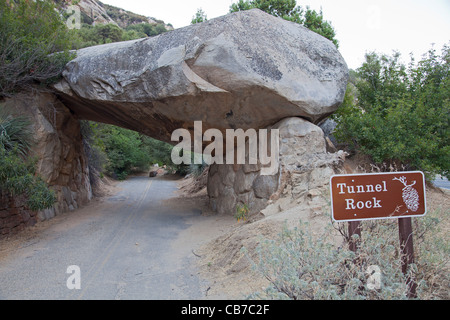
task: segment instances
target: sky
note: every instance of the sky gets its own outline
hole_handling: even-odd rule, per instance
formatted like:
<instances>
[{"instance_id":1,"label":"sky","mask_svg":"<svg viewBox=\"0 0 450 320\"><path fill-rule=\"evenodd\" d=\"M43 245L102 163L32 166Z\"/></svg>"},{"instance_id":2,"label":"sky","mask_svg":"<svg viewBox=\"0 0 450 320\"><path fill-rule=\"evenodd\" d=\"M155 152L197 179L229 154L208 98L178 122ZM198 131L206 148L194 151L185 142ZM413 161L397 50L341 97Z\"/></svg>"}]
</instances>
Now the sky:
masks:
<instances>
[{"instance_id":1,"label":"sky","mask_svg":"<svg viewBox=\"0 0 450 320\"><path fill-rule=\"evenodd\" d=\"M405 63L409 62L411 52L418 61L432 46L440 52L444 44L450 44L450 0L321 0L309 0L301 1L297 0L297 4L304 8L308 6L318 11L322 8L324 18L332 24L336 32L336 37L339 42L339 50L351 69L357 69L364 61L365 53L374 51L383 54L391 55L394 50L400 52ZM175 29L189 25L198 8L202 8L209 20L228 13L230 5L238 0L100 0L103 2L139 14L156 18L172 24Z\"/></svg>"}]
</instances>

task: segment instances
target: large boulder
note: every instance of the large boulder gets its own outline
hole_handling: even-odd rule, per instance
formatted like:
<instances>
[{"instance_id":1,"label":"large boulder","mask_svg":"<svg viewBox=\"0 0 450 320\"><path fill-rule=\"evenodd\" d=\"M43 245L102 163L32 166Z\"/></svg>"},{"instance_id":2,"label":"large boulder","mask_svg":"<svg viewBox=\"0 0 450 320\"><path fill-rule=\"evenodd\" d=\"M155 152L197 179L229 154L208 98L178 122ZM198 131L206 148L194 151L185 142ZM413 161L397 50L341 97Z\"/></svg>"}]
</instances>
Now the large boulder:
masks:
<instances>
[{"instance_id":1,"label":"large boulder","mask_svg":"<svg viewBox=\"0 0 450 320\"><path fill-rule=\"evenodd\" d=\"M298 24L275 17L256 9L228 15L149 38L85 48L77 52L77 57L68 64L63 73L63 78L55 87L64 103L81 118L113 124L138 131L152 137L169 142L173 130L179 128L192 129L194 119L203 121L203 130L214 128L223 130L227 128L258 129L268 127L283 118L295 116L317 123L335 110L343 100L348 76L348 70L345 62L336 48L330 41Z\"/></svg>"}]
</instances>

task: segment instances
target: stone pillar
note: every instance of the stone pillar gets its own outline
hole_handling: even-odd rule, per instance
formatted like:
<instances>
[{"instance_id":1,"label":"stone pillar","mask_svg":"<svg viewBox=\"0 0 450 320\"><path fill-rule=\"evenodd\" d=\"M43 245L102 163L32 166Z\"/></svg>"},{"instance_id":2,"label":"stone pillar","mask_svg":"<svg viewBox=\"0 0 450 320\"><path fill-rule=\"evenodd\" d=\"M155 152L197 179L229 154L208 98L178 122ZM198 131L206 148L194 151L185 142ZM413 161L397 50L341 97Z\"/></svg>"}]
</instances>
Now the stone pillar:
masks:
<instances>
[{"instance_id":1,"label":"stone pillar","mask_svg":"<svg viewBox=\"0 0 450 320\"><path fill-rule=\"evenodd\" d=\"M251 214L257 212L265 207L267 202L273 193L277 190L279 174L271 176L264 176L260 175L260 165L251 165L247 164L239 165L220 164L222 165L211 164L209 171L207 186L208 193L210 200L210 204L213 210L219 213L226 213L235 214L238 203L239 205L247 204Z\"/></svg>"},{"instance_id":2,"label":"stone pillar","mask_svg":"<svg viewBox=\"0 0 450 320\"><path fill-rule=\"evenodd\" d=\"M291 117L280 121L268 129L279 129L280 136L279 155L280 166L278 172L274 175L260 175L261 166L245 164L241 165L223 164L214 164L210 166L207 185L207 189L212 209L222 214L234 214L238 205L246 204L252 214L258 212L266 208L271 203L287 193L292 197L296 197L298 201L309 201L313 206L318 193L316 188L326 185L330 178L334 173L333 167L342 162L342 153L327 153L326 144L321 128L301 118Z\"/></svg>"},{"instance_id":3,"label":"stone pillar","mask_svg":"<svg viewBox=\"0 0 450 320\"><path fill-rule=\"evenodd\" d=\"M3 103L19 114L27 115L32 124L34 132L35 144L31 151L31 156L36 156L38 160L37 165L37 171L55 192L58 200L53 207L39 212L38 216L41 221L51 218L57 214L75 209L89 202L92 198L92 190L90 185L88 164L83 145L79 120L51 93L36 91L18 94Z\"/></svg>"}]
</instances>

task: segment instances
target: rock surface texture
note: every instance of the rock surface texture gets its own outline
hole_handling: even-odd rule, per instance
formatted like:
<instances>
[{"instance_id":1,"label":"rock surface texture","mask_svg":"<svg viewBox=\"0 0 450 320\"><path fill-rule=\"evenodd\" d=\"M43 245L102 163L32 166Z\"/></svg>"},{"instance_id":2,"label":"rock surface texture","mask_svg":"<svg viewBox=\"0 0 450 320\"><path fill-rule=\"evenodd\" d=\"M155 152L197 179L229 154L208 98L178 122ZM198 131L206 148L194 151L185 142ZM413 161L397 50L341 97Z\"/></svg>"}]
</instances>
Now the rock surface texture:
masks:
<instances>
[{"instance_id":1,"label":"rock surface texture","mask_svg":"<svg viewBox=\"0 0 450 320\"><path fill-rule=\"evenodd\" d=\"M37 158L37 171L55 192L58 199L52 208L38 212L31 212L25 205L25 200L20 197L13 198L4 193L0 195L0 235L12 233L38 221L49 219L60 213L73 210L85 204L92 199L92 191L90 182L88 165L84 150L79 121L55 96L49 93L20 93L14 97L3 102L6 107L10 108L19 114L27 115L33 127L35 143L31 154Z\"/></svg>"},{"instance_id":2,"label":"rock surface texture","mask_svg":"<svg viewBox=\"0 0 450 320\"><path fill-rule=\"evenodd\" d=\"M326 191L323 187L328 184L330 178L342 163L345 157L343 152L327 153L323 131L317 126L301 118L292 117L281 120L268 129L279 129L280 141L279 169L275 175L261 175L261 165L229 165L225 164L221 165L214 164L210 166L208 175L207 188L212 209L220 213L235 214L237 206L247 205L250 214L263 210L263 214L273 214L303 202L308 204L314 210L320 211L325 204L323 196Z\"/></svg>"},{"instance_id":3,"label":"rock surface texture","mask_svg":"<svg viewBox=\"0 0 450 320\"><path fill-rule=\"evenodd\" d=\"M64 79L55 86L65 104L81 118L109 123L135 130L163 141L169 141L173 130L179 128L192 129L194 119L203 121L203 130L214 128L223 130L227 128L258 129L267 127L286 117L302 117L316 123L336 110L344 97L348 74L346 63L334 45L323 37L299 25L254 9L231 14L149 38L85 48L77 52L77 57L67 65L63 74Z\"/></svg>"}]
</instances>

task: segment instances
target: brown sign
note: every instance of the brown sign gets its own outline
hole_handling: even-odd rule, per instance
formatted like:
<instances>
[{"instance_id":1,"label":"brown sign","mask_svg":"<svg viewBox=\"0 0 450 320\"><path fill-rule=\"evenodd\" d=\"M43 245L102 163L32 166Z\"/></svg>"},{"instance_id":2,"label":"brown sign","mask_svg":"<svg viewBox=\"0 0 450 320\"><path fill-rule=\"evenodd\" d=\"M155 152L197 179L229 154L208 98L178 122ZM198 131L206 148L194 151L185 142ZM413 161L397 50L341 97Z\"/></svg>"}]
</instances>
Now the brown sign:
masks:
<instances>
[{"instance_id":1,"label":"brown sign","mask_svg":"<svg viewBox=\"0 0 450 320\"><path fill-rule=\"evenodd\" d=\"M334 221L352 221L372 219L398 218L405 217L422 216L426 214L425 184L423 172L415 171L413 172L375 173L365 174L343 175L336 175L331 177L330 182L332 209L332 216Z\"/></svg>"}]
</instances>

